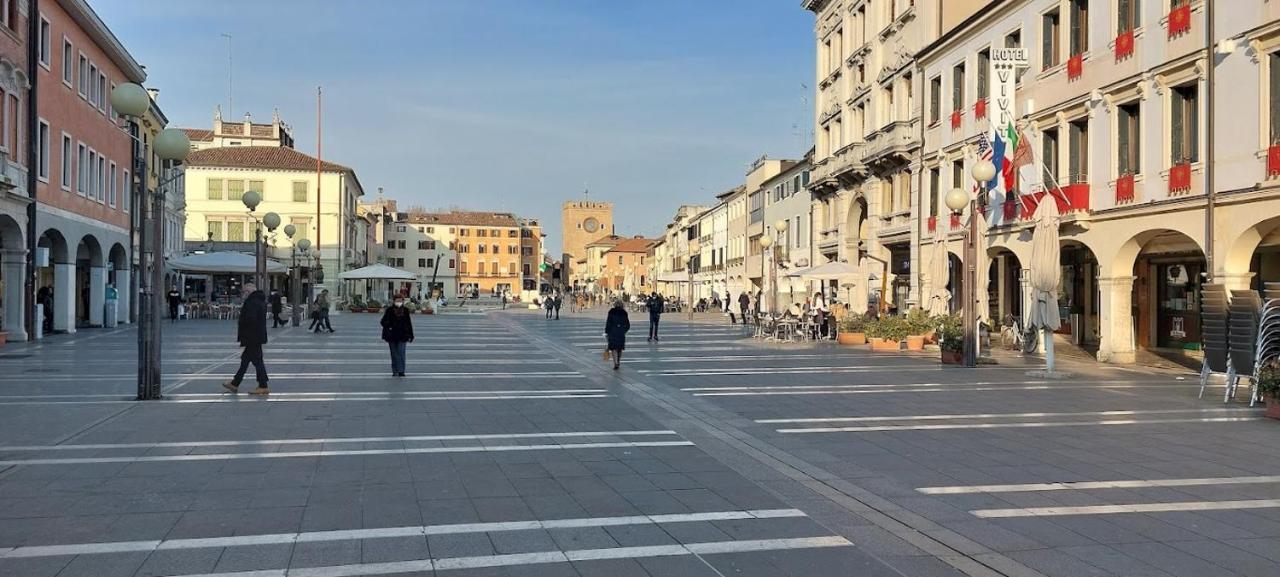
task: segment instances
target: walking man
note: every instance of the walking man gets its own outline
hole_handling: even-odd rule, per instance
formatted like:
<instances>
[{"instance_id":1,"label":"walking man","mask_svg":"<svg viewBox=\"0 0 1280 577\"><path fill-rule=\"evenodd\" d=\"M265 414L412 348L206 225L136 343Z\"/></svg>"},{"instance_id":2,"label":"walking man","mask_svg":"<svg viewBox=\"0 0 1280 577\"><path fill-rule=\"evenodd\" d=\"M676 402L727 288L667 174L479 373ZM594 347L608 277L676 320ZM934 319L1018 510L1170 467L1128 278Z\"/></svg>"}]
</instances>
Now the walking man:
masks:
<instances>
[{"instance_id":1,"label":"walking man","mask_svg":"<svg viewBox=\"0 0 1280 577\"><path fill-rule=\"evenodd\" d=\"M281 319L280 315L282 311L282 296L278 290L273 289L269 298L270 305L273 324L273 328L276 328L286 326L287 323Z\"/></svg>"},{"instance_id":2,"label":"walking man","mask_svg":"<svg viewBox=\"0 0 1280 577\"><path fill-rule=\"evenodd\" d=\"M267 307L265 294L252 283L246 283L243 288L246 296L239 316L237 338L240 345L243 349L239 367L232 380L223 383L223 387L233 394L238 393L239 386L243 379L249 364L253 364L258 387L248 392L254 395L268 395L268 376L263 359L263 345L267 343L266 319Z\"/></svg>"},{"instance_id":3,"label":"walking man","mask_svg":"<svg viewBox=\"0 0 1280 577\"><path fill-rule=\"evenodd\" d=\"M329 315L330 305L328 297L329 291L326 289L321 291L320 295L317 297L316 304L319 322L315 326L315 332L326 331L330 333L335 332L330 323Z\"/></svg>"},{"instance_id":4,"label":"walking man","mask_svg":"<svg viewBox=\"0 0 1280 577\"><path fill-rule=\"evenodd\" d=\"M657 293L653 291L646 301L646 305L649 315L649 342L659 341L658 333L660 317L665 307L665 300Z\"/></svg>"},{"instance_id":5,"label":"walking man","mask_svg":"<svg viewBox=\"0 0 1280 577\"><path fill-rule=\"evenodd\" d=\"M549 293L544 297L543 305L545 312L545 317L547 320L551 320L553 315L554 303L554 295Z\"/></svg>"},{"instance_id":6,"label":"walking man","mask_svg":"<svg viewBox=\"0 0 1280 577\"><path fill-rule=\"evenodd\" d=\"M739 294L738 301L739 309L742 319L744 325L748 323L748 315L750 308L750 298L745 291L744 291Z\"/></svg>"},{"instance_id":7,"label":"walking man","mask_svg":"<svg viewBox=\"0 0 1280 577\"><path fill-rule=\"evenodd\" d=\"M178 316L178 308L182 301L181 295L176 286L173 286L167 294L167 301L171 322L175 321Z\"/></svg>"},{"instance_id":8,"label":"walking man","mask_svg":"<svg viewBox=\"0 0 1280 577\"><path fill-rule=\"evenodd\" d=\"M554 294L552 301L554 312L554 319L559 321L559 315L560 309L562 305L562 296L558 290Z\"/></svg>"}]
</instances>

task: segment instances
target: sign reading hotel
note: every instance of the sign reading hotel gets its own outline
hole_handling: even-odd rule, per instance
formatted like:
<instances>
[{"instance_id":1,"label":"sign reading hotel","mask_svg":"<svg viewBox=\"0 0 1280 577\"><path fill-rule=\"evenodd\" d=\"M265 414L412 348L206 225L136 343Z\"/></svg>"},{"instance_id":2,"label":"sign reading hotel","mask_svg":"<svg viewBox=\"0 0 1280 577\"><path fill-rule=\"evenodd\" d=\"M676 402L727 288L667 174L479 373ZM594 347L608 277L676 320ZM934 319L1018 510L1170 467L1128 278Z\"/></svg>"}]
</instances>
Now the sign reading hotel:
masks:
<instances>
[{"instance_id":1,"label":"sign reading hotel","mask_svg":"<svg viewBox=\"0 0 1280 577\"><path fill-rule=\"evenodd\" d=\"M991 49L989 81L989 92L991 98L989 119L994 132L1002 133L1007 125L1013 124L1016 118L1015 105L1015 88L1017 69L1029 67L1029 51L1025 48L993 48Z\"/></svg>"}]
</instances>

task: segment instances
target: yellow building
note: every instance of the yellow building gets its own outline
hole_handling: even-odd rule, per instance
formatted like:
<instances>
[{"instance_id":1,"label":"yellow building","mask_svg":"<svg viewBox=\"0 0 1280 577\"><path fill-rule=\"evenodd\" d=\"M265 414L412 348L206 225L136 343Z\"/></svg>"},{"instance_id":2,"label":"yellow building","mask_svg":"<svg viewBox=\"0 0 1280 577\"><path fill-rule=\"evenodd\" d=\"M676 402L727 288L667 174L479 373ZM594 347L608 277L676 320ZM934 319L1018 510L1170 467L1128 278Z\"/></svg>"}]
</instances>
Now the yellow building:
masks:
<instances>
[{"instance_id":1,"label":"yellow building","mask_svg":"<svg viewBox=\"0 0 1280 577\"><path fill-rule=\"evenodd\" d=\"M649 269L649 252L655 241L640 236L619 241L603 254L601 270L601 286L615 292L633 294L653 292L654 288Z\"/></svg>"},{"instance_id":2,"label":"yellow building","mask_svg":"<svg viewBox=\"0 0 1280 577\"><path fill-rule=\"evenodd\" d=\"M519 295L522 275L522 222L512 213L489 212L452 211L445 213L430 213L409 215L408 224L430 227L427 233L456 253L458 293L463 296L507 293Z\"/></svg>"}]
</instances>

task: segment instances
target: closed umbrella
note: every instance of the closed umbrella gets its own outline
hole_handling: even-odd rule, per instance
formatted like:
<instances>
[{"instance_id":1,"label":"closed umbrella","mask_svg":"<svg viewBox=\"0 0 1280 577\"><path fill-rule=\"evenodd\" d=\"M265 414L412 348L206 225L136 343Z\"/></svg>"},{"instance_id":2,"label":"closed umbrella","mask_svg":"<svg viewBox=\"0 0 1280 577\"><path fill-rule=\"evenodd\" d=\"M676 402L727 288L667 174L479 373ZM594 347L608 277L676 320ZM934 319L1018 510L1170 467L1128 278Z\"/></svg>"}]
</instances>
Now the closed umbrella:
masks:
<instances>
[{"instance_id":1,"label":"closed umbrella","mask_svg":"<svg viewBox=\"0 0 1280 577\"><path fill-rule=\"evenodd\" d=\"M1041 201L1035 213L1036 222L1033 237L1032 253L1029 274L1032 293L1031 304L1028 313L1028 327L1042 329L1046 356L1046 373L1052 373L1054 369L1053 332L1060 327L1057 295L1061 279L1059 236L1058 230L1059 214L1055 199L1050 196Z\"/></svg>"},{"instance_id":2,"label":"closed umbrella","mask_svg":"<svg viewBox=\"0 0 1280 577\"><path fill-rule=\"evenodd\" d=\"M936 315L942 315L947 313L951 294L946 288L949 277L949 256L946 239L940 227L936 227L932 252L932 258L929 275L930 292L929 313Z\"/></svg>"}]
</instances>

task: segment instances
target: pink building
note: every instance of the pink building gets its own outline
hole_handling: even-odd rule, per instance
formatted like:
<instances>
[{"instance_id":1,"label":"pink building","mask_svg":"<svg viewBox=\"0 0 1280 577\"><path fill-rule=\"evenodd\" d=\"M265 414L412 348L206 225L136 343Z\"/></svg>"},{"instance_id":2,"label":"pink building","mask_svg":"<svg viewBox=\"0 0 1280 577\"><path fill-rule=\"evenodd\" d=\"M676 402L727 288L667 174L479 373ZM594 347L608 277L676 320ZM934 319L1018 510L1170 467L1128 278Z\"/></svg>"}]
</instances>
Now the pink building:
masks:
<instances>
[{"instance_id":1,"label":"pink building","mask_svg":"<svg viewBox=\"0 0 1280 577\"><path fill-rule=\"evenodd\" d=\"M30 86L28 74L28 1L13 0L0 4L0 46L0 285L4 286L0 294L0 331L5 331L9 340L26 340L28 336L24 326L24 289L27 281L26 262L28 255L26 236L29 191L27 169L29 151L24 145L27 117L27 96Z\"/></svg>"}]
</instances>

